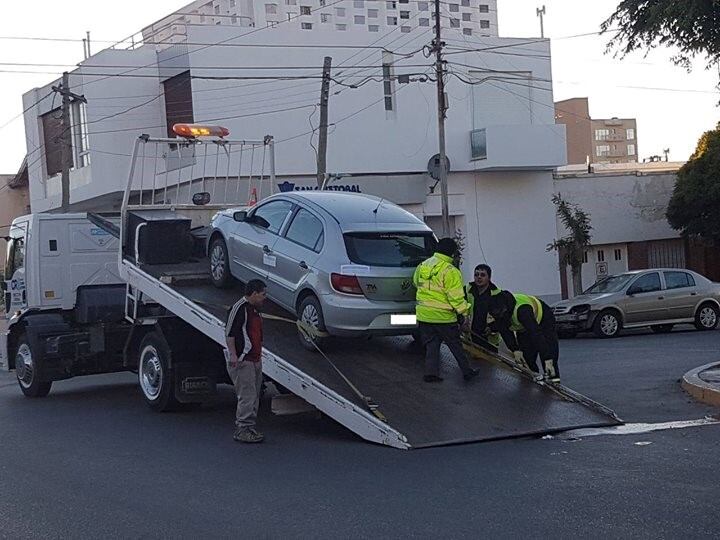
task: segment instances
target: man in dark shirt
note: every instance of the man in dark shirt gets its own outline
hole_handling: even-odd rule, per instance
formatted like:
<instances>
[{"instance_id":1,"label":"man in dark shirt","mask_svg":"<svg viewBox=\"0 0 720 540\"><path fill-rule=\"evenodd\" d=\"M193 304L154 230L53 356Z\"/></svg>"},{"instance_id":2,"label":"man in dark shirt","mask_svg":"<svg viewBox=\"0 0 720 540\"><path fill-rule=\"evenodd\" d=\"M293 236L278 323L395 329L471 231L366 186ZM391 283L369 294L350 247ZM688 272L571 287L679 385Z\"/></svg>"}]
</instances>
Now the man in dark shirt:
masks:
<instances>
[{"instance_id":1,"label":"man in dark shirt","mask_svg":"<svg viewBox=\"0 0 720 540\"><path fill-rule=\"evenodd\" d=\"M496 295L502 291L491 281L492 273L491 267L486 264L480 264L475 267L473 281L467 284L465 288L465 296L471 306L470 321L471 339L476 345L497 353L499 342L499 335L488 331L487 318L491 296Z\"/></svg>"},{"instance_id":2,"label":"man in dark shirt","mask_svg":"<svg viewBox=\"0 0 720 540\"><path fill-rule=\"evenodd\" d=\"M495 319L490 328L499 332L508 348L512 351L517 361L526 365L535 373L539 373L536 357L540 356L545 376L553 382L560 382L558 363L559 351L559 342L555 326L555 320L551 309L547 304L535 297L518 293L513 294L508 291L503 291L490 298L489 314Z\"/></svg>"},{"instance_id":3,"label":"man in dark shirt","mask_svg":"<svg viewBox=\"0 0 720 540\"><path fill-rule=\"evenodd\" d=\"M226 326L226 351L227 371L233 383L237 397L235 441L249 443L261 443L265 437L255 429L262 383L262 362L261 358L263 337L262 320L258 310L262 307L266 297L266 284L259 280L252 280L247 283L244 296L231 309Z\"/></svg>"}]
</instances>

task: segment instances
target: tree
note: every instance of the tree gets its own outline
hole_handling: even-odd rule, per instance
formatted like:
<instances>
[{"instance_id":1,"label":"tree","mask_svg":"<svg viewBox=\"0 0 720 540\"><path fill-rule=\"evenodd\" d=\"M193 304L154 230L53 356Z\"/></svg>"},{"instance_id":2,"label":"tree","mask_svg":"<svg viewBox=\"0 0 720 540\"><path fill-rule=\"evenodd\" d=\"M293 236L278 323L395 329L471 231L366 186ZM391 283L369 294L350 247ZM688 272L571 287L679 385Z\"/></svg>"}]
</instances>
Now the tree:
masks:
<instances>
[{"instance_id":1,"label":"tree","mask_svg":"<svg viewBox=\"0 0 720 540\"><path fill-rule=\"evenodd\" d=\"M617 32L608 44L608 50L615 50L621 58L637 50L649 50L661 46L676 47L679 51L673 58L673 62L689 70L694 56L705 55L707 69L717 65L720 60L720 0L622 0L616 10L601 26L602 33Z\"/></svg>"},{"instance_id":2,"label":"tree","mask_svg":"<svg viewBox=\"0 0 720 540\"><path fill-rule=\"evenodd\" d=\"M577 205L567 201L558 193L552 197L552 201L556 208L556 214L569 233L566 237L555 240L547 246L547 251L559 251L562 272L570 265L572 275L574 296L582 294L582 266L586 249L590 245L592 227L590 223L590 216Z\"/></svg>"},{"instance_id":3,"label":"tree","mask_svg":"<svg viewBox=\"0 0 720 540\"><path fill-rule=\"evenodd\" d=\"M686 164L679 170L676 184L667 209L667 218L670 225L684 236L696 235L709 240L720 241L720 122L715 130L704 133L700 139L694 153Z\"/></svg>"}]
</instances>

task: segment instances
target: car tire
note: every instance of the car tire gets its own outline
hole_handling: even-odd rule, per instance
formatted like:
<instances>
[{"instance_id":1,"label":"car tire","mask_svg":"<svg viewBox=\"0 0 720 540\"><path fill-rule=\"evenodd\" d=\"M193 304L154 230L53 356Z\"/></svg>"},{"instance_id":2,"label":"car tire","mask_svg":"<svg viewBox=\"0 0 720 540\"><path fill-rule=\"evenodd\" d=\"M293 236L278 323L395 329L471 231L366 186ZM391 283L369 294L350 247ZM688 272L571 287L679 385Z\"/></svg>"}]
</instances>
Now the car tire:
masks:
<instances>
[{"instance_id":1,"label":"car tire","mask_svg":"<svg viewBox=\"0 0 720 540\"><path fill-rule=\"evenodd\" d=\"M695 319L695 327L699 330L713 330L717 328L720 317L720 309L714 304L708 302L701 305L696 314Z\"/></svg>"},{"instance_id":2,"label":"car tire","mask_svg":"<svg viewBox=\"0 0 720 540\"><path fill-rule=\"evenodd\" d=\"M157 332L153 331L145 335L140 344L138 363L138 378L141 391L146 402L151 409L160 412L178 410L180 405L175 396L175 384L174 373L171 367L171 354L170 349L162 335Z\"/></svg>"},{"instance_id":3,"label":"car tire","mask_svg":"<svg viewBox=\"0 0 720 540\"><path fill-rule=\"evenodd\" d=\"M210 275L211 280L214 286L221 289L231 287L233 280L230 270L228 248L223 238L219 237L212 241L208 252Z\"/></svg>"},{"instance_id":4,"label":"car tire","mask_svg":"<svg viewBox=\"0 0 720 540\"><path fill-rule=\"evenodd\" d=\"M593 331L596 336L602 338L613 338L618 336L622 328L622 320L618 312L612 309L608 309L600 312L593 323Z\"/></svg>"},{"instance_id":5,"label":"car tire","mask_svg":"<svg viewBox=\"0 0 720 540\"><path fill-rule=\"evenodd\" d=\"M674 324L664 324L662 325L657 325L651 326L652 333L653 332L657 334L661 334L670 333L674 327Z\"/></svg>"},{"instance_id":6,"label":"car tire","mask_svg":"<svg viewBox=\"0 0 720 540\"><path fill-rule=\"evenodd\" d=\"M17 349L15 361L16 377L21 390L26 397L33 398L37 398L46 397L50 392L52 385L52 381L42 381L40 376L41 372L41 365L36 355L34 355L30 342L24 333L19 339Z\"/></svg>"},{"instance_id":7,"label":"car tire","mask_svg":"<svg viewBox=\"0 0 720 540\"><path fill-rule=\"evenodd\" d=\"M310 294L304 297L298 306L297 319L311 326L321 332L326 332L326 328L322 308L319 301L315 296ZM298 338L304 348L310 351L317 352L315 345L321 347L327 338L315 338L314 344L298 329Z\"/></svg>"}]
</instances>

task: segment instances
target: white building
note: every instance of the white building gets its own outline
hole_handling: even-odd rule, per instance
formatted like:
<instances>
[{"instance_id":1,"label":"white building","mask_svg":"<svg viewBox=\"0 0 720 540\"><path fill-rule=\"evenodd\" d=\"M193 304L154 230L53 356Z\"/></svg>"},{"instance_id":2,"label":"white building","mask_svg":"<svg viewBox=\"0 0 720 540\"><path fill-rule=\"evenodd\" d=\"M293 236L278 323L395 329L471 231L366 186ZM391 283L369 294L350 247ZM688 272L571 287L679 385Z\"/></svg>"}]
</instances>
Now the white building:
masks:
<instances>
[{"instance_id":1,"label":"white building","mask_svg":"<svg viewBox=\"0 0 720 540\"><path fill-rule=\"evenodd\" d=\"M76 122L76 167L71 173L71 204L78 209L110 210L118 207L125 184L133 140L141 133L164 136L176 121L215 122L227 126L235 138L259 139L270 133L276 140L277 189L315 185L316 160L310 135L318 126L317 106L323 57L333 57L329 118L328 173L342 174L341 185L395 201L440 230L440 193L427 171L429 161L437 152L435 84L426 77L432 73L432 61L421 54L422 47L432 40L432 28L417 28L384 50L369 48L366 32L347 32L340 46L328 45L326 34L293 29L245 29L224 25L188 25L186 42L166 49L148 45L132 50L105 50L93 56L70 74L72 90L87 97L87 107L76 107L80 121ZM520 48L525 56L470 52L448 55L449 67L457 76L448 76L447 152L450 160L449 197L452 222L466 237L464 272L469 278L476 263L491 263L497 282L507 288L558 299L560 287L556 256L544 250L557 234L553 205L553 169L565 163L565 131L554 122L549 41L493 38L477 41L467 38L466 47L488 50ZM53 129L57 111L51 111L49 98L25 113L32 211L54 210L60 206L59 175L53 161ZM26 109L50 91L50 85L24 95ZM447 31L448 38L464 39L460 30ZM388 41L400 34L384 32ZM154 172L144 170L150 184ZM198 44L223 43L217 47Z\"/></svg>"},{"instance_id":2,"label":"white building","mask_svg":"<svg viewBox=\"0 0 720 540\"><path fill-rule=\"evenodd\" d=\"M282 30L292 29L341 33L350 32L360 32L372 35L396 29L401 33L409 33L415 28L432 27L435 23L434 0L421 1L413 0L238 0L196 0L178 11L143 29L142 34L144 42L157 44L161 47L180 42L186 39L189 27L199 25L226 25L242 27L268 27L279 28L283 22ZM464 36L498 36L497 0L444 0L441 4L441 24L444 28L456 29Z\"/></svg>"}]
</instances>

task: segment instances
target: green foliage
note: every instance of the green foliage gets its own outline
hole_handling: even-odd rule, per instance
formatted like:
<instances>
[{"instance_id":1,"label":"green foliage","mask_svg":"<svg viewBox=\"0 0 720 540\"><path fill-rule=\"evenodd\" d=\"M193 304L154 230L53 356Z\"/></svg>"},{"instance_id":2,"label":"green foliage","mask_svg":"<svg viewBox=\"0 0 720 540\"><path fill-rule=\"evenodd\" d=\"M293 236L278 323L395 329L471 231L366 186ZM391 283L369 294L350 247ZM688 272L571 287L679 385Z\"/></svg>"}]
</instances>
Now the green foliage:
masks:
<instances>
[{"instance_id":1,"label":"green foliage","mask_svg":"<svg viewBox=\"0 0 720 540\"><path fill-rule=\"evenodd\" d=\"M661 46L677 48L680 52L672 58L675 63L689 69L693 58L699 55L705 56L708 68L717 65L720 58L720 0L622 0L616 10L601 26L602 33L616 33L608 44L608 50L615 50L617 55L623 57L637 50L649 50Z\"/></svg>"},{"instance_id":2,"label":"green foliage","mask_svg":"<svg viewBox=\"0 0 720 540\"><path fill-rule=\"evenodd\" d=\"M454 261L456 267L461 268L462 264L464 260L464 253L466 246L466 239L464 233L460 228L456 229L453 237L456 242L458 246L458 251L456 257Z\"/></svg>"},{"instance_id":3,"label":"green foliage","mask_svg":"<svg viewBox=\"0 0 720 540\"><path fill-rule=\"evenodd\" d=\"M707 239L720 240L720 123L715 130L704 133L700 139L694 153L686 164L679 170L677 182L667 210L667 220L673 228L680 231L684 236L697 235Z\"/></svg>"},{"instance_id":4,"label":"green foliage","mask_svg":"<svg viewBox=\"0 0 720 540\"><path fill-rule=\"evenodd\" d=\"M577 205L567 201L558 193L552 197L552 201L556 208L557 215L569 233L567 236L555 240L547 246L547 251L559 251L563 265L568 265L574 270L581 268L586 248L590 245L592 227L590 223L590 216Z\"/></svg>"}]
</instances>

